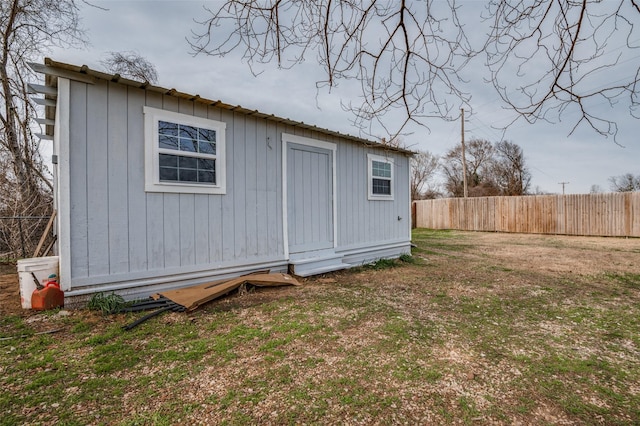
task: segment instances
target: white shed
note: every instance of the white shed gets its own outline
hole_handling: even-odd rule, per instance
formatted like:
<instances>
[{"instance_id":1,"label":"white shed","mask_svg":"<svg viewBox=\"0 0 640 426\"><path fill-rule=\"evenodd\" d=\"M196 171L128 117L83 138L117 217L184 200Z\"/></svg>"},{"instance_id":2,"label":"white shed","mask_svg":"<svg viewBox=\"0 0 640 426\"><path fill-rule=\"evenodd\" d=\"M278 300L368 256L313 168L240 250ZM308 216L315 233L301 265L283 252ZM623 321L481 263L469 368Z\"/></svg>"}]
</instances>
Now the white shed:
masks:
<instances>
[{"instance_id":1,"label":"white shed","mask_svg":"<svg viewBox=\"0 0 640 426\"><path fill-rule=\"evenodd\" d=\"M47 132L53 138L58 248L61 284L69 304L82 302L91 293L114 290L127 298L142 297L158 291L269 269L304 276L346 268L410 252L410 218L409 163L411 152L271 115L89 69L45 59L45 64L31 64L34 70L45 75L45 86L34 86L45 96Z\"/></svg>"}]
</instances>

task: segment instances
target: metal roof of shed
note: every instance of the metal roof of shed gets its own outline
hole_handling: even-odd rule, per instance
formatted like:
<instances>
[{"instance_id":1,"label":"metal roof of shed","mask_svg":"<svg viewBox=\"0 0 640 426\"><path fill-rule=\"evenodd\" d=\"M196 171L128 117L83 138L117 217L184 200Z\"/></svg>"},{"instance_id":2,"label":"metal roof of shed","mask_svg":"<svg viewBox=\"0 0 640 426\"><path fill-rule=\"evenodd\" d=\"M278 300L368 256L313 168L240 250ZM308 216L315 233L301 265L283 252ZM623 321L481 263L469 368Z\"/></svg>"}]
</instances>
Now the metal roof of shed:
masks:
<instances>
[{"instance_id":1,"label":"metal roof of shed","mask_svg":"<svg viewBox=\"0 0 640 426\"><path fill-rule=\"evenodd\" d=\"M245 108L241 106L228 104L221 101L204 98L199 95L188 94L174 89L169 89L154 85L148 82L142 82L125 78L117 74L111 74L92 69L85 65L79 66L55 61L45 57L44 64L30 63L29 65L34 71L45 75L45 86L30 84L30 90L35 93L45 94L45 99L37 103L43 104L48 100L55 99L55 95L51 93L51 87L56 87L58 77L94 84L99 80L109 81L174 97L188 100L274 122L314 131L327 135L333 136L372 147L412 155L413 151L388 145L358 137L322 128L302 122L276 116ZM46 119L53 119L55 115L55 107L48 103L46 107ZM53 136L53 129L48 120L43 120L47 125L46 135Z\"/></svg>"}]
</instances>

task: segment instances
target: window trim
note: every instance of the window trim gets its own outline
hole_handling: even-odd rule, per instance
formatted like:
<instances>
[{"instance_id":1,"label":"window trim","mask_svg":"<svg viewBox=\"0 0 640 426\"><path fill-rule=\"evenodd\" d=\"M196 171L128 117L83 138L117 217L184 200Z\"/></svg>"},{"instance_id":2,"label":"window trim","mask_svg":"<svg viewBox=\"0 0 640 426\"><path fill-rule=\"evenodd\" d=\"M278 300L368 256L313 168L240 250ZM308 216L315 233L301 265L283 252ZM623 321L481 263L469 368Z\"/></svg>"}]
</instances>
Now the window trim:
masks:
<instances>
[{"instance_id":1,"label":"window trim","mask_svg":"<svg viewBox=\"0 0 640 426\"><path fill-rule=\"evenodd\" d=\"M144 106L143 111L144 116L145 170L145 192L182 193L211 194L226 194L226 123L210 119ZM159 148L159 121L167 121L216 131L215 178L217 184L195 183L172 181L160 181L159 170L159 154L168 152L168 150ZM202 156L189 152L187 156L199 158L212 158L211 154Z\"/></svg>"},{"instance_id":2,"label":"window trim","mask_svg":"<svg viewBox=\"0 0 640 426\"><path fill-rule=\"evenodd\" d=\"M393 159L389 157L386 157L374 154L367 154L368 164L368 200L378 200L389 201L394 200L394 188L395 184L394 165ZM391 169L391 178L381 178L390 181L390 194L375 194L373 191L373 178L382 179L379 177L373 177L373 162L375 161L389 164Z\"/></svg>"}]
</instances>

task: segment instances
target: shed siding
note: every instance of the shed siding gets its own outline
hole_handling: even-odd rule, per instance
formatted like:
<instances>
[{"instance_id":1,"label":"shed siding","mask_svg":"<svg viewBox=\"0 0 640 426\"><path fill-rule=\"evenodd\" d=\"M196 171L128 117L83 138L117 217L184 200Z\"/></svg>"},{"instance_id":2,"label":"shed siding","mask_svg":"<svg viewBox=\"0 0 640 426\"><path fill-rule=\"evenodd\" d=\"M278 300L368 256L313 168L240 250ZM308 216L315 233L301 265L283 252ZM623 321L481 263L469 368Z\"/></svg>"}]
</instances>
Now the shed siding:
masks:
<instances>
[{"instance_id":1,"label":"shed siding","mask_svg":"<svg viewBox=\"0 0 640 426\"><path fill-rule=\"evenodd\" d=\"M404 240L409 241L410 204L408 191L409 183L409 160L405 155L392 152L380 153L382 151L355 144L339 144L337 154L337 189L338 195L337 199L339 215L338 220L338 248L345 249L353 248L378 243ZM394 200L368 200L368 160L366 156L370 153L387 156L394 162Z\"/></svg>"},{"instance_id":2,"label":"shed siding","mask_svg":"<svg viewBox=\"0 0 640 426\"><path fill-rule=\"evenodd\" d=\"M136 107L145 102L145 94L143 90L130 88L128 92L127 103L127 139L128 161L127 171L128 181L127 191L128 201L128 211L129 263L129 271L144 271L148 269L151 262L148 255L147 208L148 203L146 197L142 196L144 189L144 167L134 167L134 165L144 164L144 150L141 145L131 142L137 140L142 140L144 134L143 123L139 118Z\"/></svg>"},{"instance_id":3,"label":"shed siding","mask_svg":"<svg viewBox=\"0 0 640 426\"><path fill-rule=\"evenodd\" d=\"M70 244L72 248L72 253L70 264L73 276L84 277L89 276L88 263L88 213L87 209L88 201L87 146L84 142L87 137L87 86L83 84L77 84L72 82L70 86L70 98L74 100L70 105L70 115L77 124L68 129L71 143L69 151L69 163L73 169L70 175L70 211Z\"/></svg>"},{"instance_id":4,"label":"shed siding","mask_svg":"<svg viewBox=\"0 0 640 426\"><path fill-rule=\"evenodd\" d=\"M282 240L281 146L275 141L282 130L272 123L224 110L109 82L100 82L94 85L71 82L70 156L71 288L109 282L115 278L130 276L137 279L159 277L170 271L206 271L238 263L247 264L284 259L284 244ZM224 121L227 125L227 195L144 193L144 136L143 105Z\"/></svg>"},{"instance_id":5,"label":"shed siding","mask_svg":"<svg viewBox=\"0 0 640 426\"><path fill-rule=\"evenodd\" d=\"M83 178L87 182L88 252L88 276L105 275L110 273L109 248L109 240L108 179L108 123L106 119L108 112L108 91L97 85L87 86L87 109L86 134L78 143L87 143L86 176L77 176L72 168L70 175L72 183ZM72 227L75 222L71 221ZM71 151L76 147L72 146Z\"/></svg>"},{"instance_id":6,"label":"shed siding","mask_svg":"<svg viewBox=\"0 0 640 426\"><path fill-rule=\"evenodd\" d=\"M99 81L95 85L71 81L69 138L71 289L120 281L145 280L196 272L214 276L217 269L240 265L285 261L285 242L283 238L282 132L337 144L336 164L337 252L380 243L409 241L408 156L390 151L387 155L394 160L394 201L368 201L367 196L367 154L381 151L319 132L292 126L112 82ZM144 192L144 128L143 105L226 122L226 195L151 193Z\"/></svg>"}]
</instances>

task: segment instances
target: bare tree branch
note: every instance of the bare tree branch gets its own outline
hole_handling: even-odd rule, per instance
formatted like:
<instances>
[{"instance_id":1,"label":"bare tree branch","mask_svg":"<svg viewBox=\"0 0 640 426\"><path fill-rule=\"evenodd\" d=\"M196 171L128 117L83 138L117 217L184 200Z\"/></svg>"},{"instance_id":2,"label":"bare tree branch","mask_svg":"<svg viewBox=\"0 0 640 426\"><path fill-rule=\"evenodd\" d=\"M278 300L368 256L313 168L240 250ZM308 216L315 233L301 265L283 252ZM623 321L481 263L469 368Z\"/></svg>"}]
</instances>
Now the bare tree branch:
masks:
<instances>
[{"instance_id":1,"label":"bare tree branch","mask_svg":"<svg viewBox=\"0 0 640 426\"><path fill-rule=\"evenodd\" d=\"M460 89L462 80L458 73L471 54L471 48L459 22L454 0L444 2L429 0L425 3L375 1L322 1L268 0L261 2L246 0L228 0L215 11L208 10L211 16L200 22L204 31L193 34L192 45L194 53L223 56L239 48L255 75L259 66L274 60L282 68L289 68L301 62L313 51L324 69L325 79L317 82L318 87L335 87L342 79L357 79L361 82L362 98L359 104L344 104L344 108L354 113L354 124L368 134L372 134L372 124L377 123L388 129L391 138L397 136L410 123L426 125L425 119L435 117L451 120L456 119L459 104L468 100L468 95ZM383 121L384 116L398 111L404 118L391 128Z\"/></svg>"},{"instance_id":2,"label":"bare tree branch","mask_svg":"<svg viewBox=\"0 0 640 426\"><path fill-rule=\"evenodd\" d=\"M555 0L524 3L508 0L493 0L487 7L487 15L492 23L492 31L484 48L487 55L487 65L491 72L491 81L503 101L521 117L531 123L540 120L554 122L572 114L577 114L571 134L583 123L603 136L616 136L618 129L616 122L597 107L603 103L612 106L626 99L631 115L638 106L638 87L640 67L636 67L634 74L615 82L606 81L604 74L622 69L629 60L629 53L639 48L640 34L635 24L640 16L635 0L621 0L601 2L587 0L575 1ZM625 43L614 48L611 43ZM622 51L610 58L621 47Z\"/></svg>"},{"instance_id":3,"label":"bare tree branch","mask_svg":"<svg viewBox=\"0 0 640 426\"><path fill-rule=\"evenodd\" d=\"M605 73L628 68L637 57L632 52L640 47L640 33L637 27L640 11L637 0L531 0L490 0L485 11L488 34L485 40L469 40L459 11L470 4L459 6L455 0L427 0L423 2L368 0L339 1L271 0L228 0L216 10L206 9L209 16L200 21L202 31L193 33L191 44L195 54L223 56L233 51L240 51L254 73L258 74L262 65L274 61L282 68L290 68L314 55L324 71L324 78L317 81L317 87L334 88L342 80L356 79L360 82L361 97L358 102L346 102L342 107L354 114L353 123L369 135L378 124L394 139L410 124L427 125L431 118L454 120L460 107L468 104L470 97L461 73L479 53L484 53L490 82L506 106L527 122L571 120L573 131L584 124L604 136L615 136L618 131L616 120L610 116L611 109L603 112L601 105L612 107L624 103L634 118L640 118L640 66L633 66L633 73L616 82L607 81ZM481 25L476 14L468 25Z\"/></svg>"},{"instance_id":4,"label":"bare tree branch","mask_svg":"<svg viewBox=\"0 0 640 426\"><path fill-rule=\"evenodd\" d=\"M124 77L131 78L135 80L144 81L151 83L157 83L158 78L158 74L154 65L136 51L125 51L123 52L108 52L106 58L100 62L109 72L120 75Z\"/></svg>"}]
</instances>

